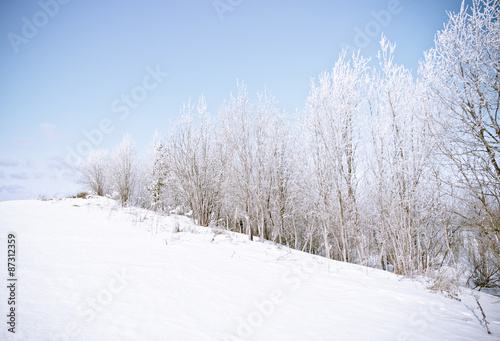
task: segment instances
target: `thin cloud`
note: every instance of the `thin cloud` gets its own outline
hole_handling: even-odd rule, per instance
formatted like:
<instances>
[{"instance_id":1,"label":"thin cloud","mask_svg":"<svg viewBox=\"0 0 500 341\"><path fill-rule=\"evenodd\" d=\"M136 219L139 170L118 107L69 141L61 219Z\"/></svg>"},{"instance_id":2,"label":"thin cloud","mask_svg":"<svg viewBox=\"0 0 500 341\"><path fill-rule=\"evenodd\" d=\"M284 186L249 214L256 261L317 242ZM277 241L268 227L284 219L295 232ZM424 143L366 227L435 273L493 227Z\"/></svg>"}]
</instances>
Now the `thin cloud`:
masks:
<instances>
[{"instance_id":1,"label":"thin cloud","mask_svg":"<svg viewBox=\"0 0 500 341\"><path fill-rule=\"evenodd\" d=\"M20 162L15 160L9 159L2 159L4 160L0 160L0 166L11 167L15 167L19 165L20 163Z\"/></svg>"},{"instance_id":2,"label":"thin cloud","mask_svg":"<svg viewBox=\"0 0 500 341\"><path fill-rule=\"evenodd\" d=\"M20 173L11 173L10 176L11 178L16 179L24 180L28 179L28 175L27 174L23 172L18 172Z\"/></svg>"},{"instance_id":3,"label":"thin cloud","mask_svg":"<svg viewBox=\"0 0 500 341\"><path fill-rule=\"evenodd\" d=\"M58 129L56 125L49 123L45 122L40 124L40 129L41 127L42 132L48 140L53 141L55 141L59 139Z\"/></svg>"},{"instance_id":4,"label":"thin cloud","mask_svg":"<svg viewBox=\"0 0 500 341\"><path fill-rule=\"evenodd\" d=\"M37 179L41 179L45 177L45 173L41 172L36 172L38 173L34 173L35 178Z\"/></svg>"},{"instance_id":5,"label":"thin cloud","mask_svg":"<svg viewBox=\"0 0 500 341\"><path fill-rule=\"evenodd\" d=\"M14 142L15 147L19 149L30 149L33 147L34 143L32 140L28 139L16 139Z\"/></svg>"},{"instance_id":6,"label":"thin cloud","mask_svg":"<svg viewBox=\"0 0 500 341\"><path fill-rule=\"evenodd\" d=\"M0 188L0 193L4 192L4 191L10 194L16 194L22 192L25 188L24 186L16 185L1 185Z\"/></svg>"},{"instance_id":7,"label":"thin cloud","mask_svg":"<svg viewBox=\"0 0 500 341\"><path fill-rule=\"evenodd\" d=\"M57 179L60 181L65 180L74 180L74 170L63 158L58 156L48 158L48 169L51 170L54 175L52 178Z\"/></svg>"},{"instance_id":8,"label":"thin cloud","mask_svg":"<svg viewBox=\"0 0 500 341\"><path fill-rule=\"evenodd\" d=\"M61 170L66 169L70 169L70 168L63 158L58 156L48 157L48 167L52 169L56 169Z\"/></svg>"},{"instance_id":9,"label":"thin cloud","mask_svg":"<svg viewBox=\"0 0 500 341\"><path fill-rule=\"evenodd\" d=\"M37 168L36 164L33 160L29 159L27 159L25 163L25 165L26 167L31 169L35 169Z\"/></svg>"}]
</instances>

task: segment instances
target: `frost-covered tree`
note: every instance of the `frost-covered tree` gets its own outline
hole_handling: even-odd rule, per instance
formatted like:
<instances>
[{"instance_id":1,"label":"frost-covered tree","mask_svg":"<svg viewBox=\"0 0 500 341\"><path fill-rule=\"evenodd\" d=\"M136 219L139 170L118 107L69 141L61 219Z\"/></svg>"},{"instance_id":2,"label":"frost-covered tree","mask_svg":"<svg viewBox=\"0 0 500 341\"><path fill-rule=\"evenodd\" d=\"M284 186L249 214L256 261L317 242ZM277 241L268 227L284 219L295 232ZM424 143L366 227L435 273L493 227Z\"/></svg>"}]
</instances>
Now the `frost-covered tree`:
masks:
<instances>
[{"instance_id":1,"label":"frost-covered tree","mask_svg":"<svg viewBox=\"0 0 500 341\"><path fill-rule=\"evenodd\" d=\"M198 115L196 124L192 112L194 107L189 103L183 107L181 120L173 131L169 138L168 147L168 165L170 186L185 205L191 208L199 225L207 226L212 221L219 220L220 204L220 185L224 168L224 160L220 147L215 138L205 99L201 97L197 106Z\"/></svg>"},{"instance_id":2,"label":"frost-covered tree","mask_svg":"<svg viewBox=\"0 0 500 341\"><path fill-rule=\"evenodd\" d=\"M369 103L371 128L370 167L371 197L374 204L372 227L376 232L376 239L380 253L380 259L383 269L392 264L396 273L410 274L417 268L423 252L419 240L420 236L433 234L426 229L433 226L426 223L426 214L432 204L431 195L433 187L427 178L432 168L432 156L434 149L434 143L428 127L428 113L422 105L424 101L422 89L418 87L409 70L394 63L394 53L395 45L391 44L382 35L381 48L378 56L380 70L373 73L368 99Z\"/></svg>"},{"instance_id":3,"label":"frost-covered tree","mask_svg":"<svg viewBox=\"0 0 500 341\"><path fill-rule=\"evenodd\" d=\"M285 205L283 201L276 201L276 194L281 190L281 195L285 195L286 173L286 166L281 159L283 153L287 153L287 126L280 115L275 98L267 91L258 94L258 99L255 103L250 101L246 87L243 83L238 83L238 97L231 96L230 100L222 107L220 115L221 125L220 131L226 150L228 158L228 164L225 185L225 202L233 205L226 205L226 210L240 226L244 225L250 240L255 235L259 236L261 241L279 236L279 214L275 205Z\"/></svg>"},{"instance_id":4,"label":"frost-covered tree","mask_svg":"<svg viewBox=\"0 0 500 341\"><path fill-rule=\"evenodd\" d=\"M476 237L469 245L485 243L487 252L483 255L494 262L500 258L500 122L498 117L500 104L500 2L496 0L473 0L471 7L466 7L463 2L459 12L451 14L443 30L439 31L435 39L435 47L426 53L420 72L434 95L444 108L435 118L434 132L441 140L439 145L442 152L448 159L448 173L446 179L452 189L448 192L460 203L461 208L458 212L464 226L471 229ZM500 269L500 264L496 261L497 271Z\"/></svg>"},{"instance_id":5,"label":"frost-covered tree","mask_svg":"<svg viewBox=\"0 0 500 341\"><path fill-rule=\"evenodd\" d=\"M112 189L116 192L123 207L133 197L137 182L136 165L137 164L135 147L130 135L125 135L123 139L118 146L113 150L112 163L110 168Z\"/></svg>"},{"instance_id":6,"label":"frost-covered tree","mask_svg":"<svg viewBox=\"0 0 500 341\"><path fill-rule=\"evenodd\" d=\"M326 72L320 75L318 84L313 83L307 102L305 115L303 124L310 154L310 175L304 180L309 182L309 202L313 205L310 209L317 213L314 218L321 227L323 238L323 248L325 256L348 261L357 252L357 259L364 259L357 201L357 185L359 180L356 167L358 163L356 159L360 134L361 110L364 99L363 93L366 79L367 61L355 53L350 60L343 51L330 74Z\"/></svg>"},{"instance_id":7,"label":"frost-covered tree","mask_svg":"<svg viewBox=\"0 0 500 341\"><path fill-rule=\"evenodd\" d=\"M267 90L257 94L258 100L255 107L254 128L256 169L254 187L256 202L257 224L260 240L280 238L283 232L287 208L287 203L289 199L290 163L285 159L290 156L289 145L289 134L288 125L278 107L275 97Z\"/></svg>"},{"instance_id":8,"label":"frost-covered tree","mask_svg":"<svg viewBox=\"0 0 500 341\"><path fill-rule=\"evenodd\" d=\"M254 181L255 163L254 159L253 126L253 121L254 113L250 103L247 90L245 85L242 83L238 85L238 93L237 97L231 96L228 102L223 105L220 112L221 128L221 133L224 143L227 147L229 164L227 178L225 184L225 190L226 202L233 202L234 217L241 225L245 224L245 230L251 240L255 229L250 219L254 214L255 206Z\"/></svg>"},{"instance_id":9,"label":"frost-covered tree","mask_svg":"<svg viewBox=\"0 0 500 341\"><path fill-rule=\"evenodd\" d=\"M80 181L85 185L87 189L100 196L106 195L109 188L109 156L107 150L91 150L87 158L80 163L77 168L80 174Z\"/></svg>"},{"instance_id":10,"label":"frost-covered tree","mask_svg":"<svg viewBox=\"0 0 500 341\"><path fill-rule=\"evenodd\" d=\"M150 194L150 207L154 210L158 210L161 208L165 190L167 185L168 175L168 166L167 149L165 145L161 140L157 132L155 132L152 141L151 146L150 159L147 168L147 189Z\"/></svg>"},{"instance_id":11,"label":"frost-covered tree","mask_svg":"<svg viewBox=\"0 0 500 341\"><path fill-rule=\"evenodd\" d=\"M281 244L289 245L295 246L298 241L294 231L296 226L295 221L295 209L299 197L297 188L298 174L297 163L299 162L294 154L294 141L290 127L284 117L280 113L273 121L270 139L270 168L271 184L268 203L269 211L269 220L272 229L270 239Z\"/></svg>"}]
</instances>

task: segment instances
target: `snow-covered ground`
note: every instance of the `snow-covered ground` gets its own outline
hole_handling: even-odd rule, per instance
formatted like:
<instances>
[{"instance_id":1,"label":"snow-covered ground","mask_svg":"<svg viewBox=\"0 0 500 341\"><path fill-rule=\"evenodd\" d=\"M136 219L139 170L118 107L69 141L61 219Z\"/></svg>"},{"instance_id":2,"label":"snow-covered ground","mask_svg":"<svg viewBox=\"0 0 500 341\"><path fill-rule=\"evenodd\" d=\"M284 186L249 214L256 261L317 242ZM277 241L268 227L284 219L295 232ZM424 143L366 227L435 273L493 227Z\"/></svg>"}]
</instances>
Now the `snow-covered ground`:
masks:
<instances>
[{"instance_id":1,"label":"snow-covered ground","mask_svg":"<svg viewBox=\"0 0 500 341\"><path fill-rule=\"evenodd\" d=\"M114 201L103 198L0 202L0 260L2 274L0 339L15 340L324 340L500 340L500 298L477 292L493 335L488 335L482 323L482 315L470 290L462 290L458 301L429 291L422 283L379 270L328 260L267 243L249 242L246 236L193 226L189 218L177 216L159 216L143 210L119 208ZM17 241L16 334L8 332L7 232L15 232Z\"/></svg>"}]
</instances>

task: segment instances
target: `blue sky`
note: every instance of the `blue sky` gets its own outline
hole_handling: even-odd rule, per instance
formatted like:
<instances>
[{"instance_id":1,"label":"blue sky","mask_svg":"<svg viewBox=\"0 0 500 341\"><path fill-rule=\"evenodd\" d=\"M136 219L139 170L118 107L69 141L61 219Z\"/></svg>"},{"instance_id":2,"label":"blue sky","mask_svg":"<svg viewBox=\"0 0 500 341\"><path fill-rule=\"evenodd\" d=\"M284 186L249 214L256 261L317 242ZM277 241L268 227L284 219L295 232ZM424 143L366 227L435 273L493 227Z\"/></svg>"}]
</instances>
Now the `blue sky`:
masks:
<instances>
[{"instance_id":1,"label":"blue sky","mask_svg":"<svg viewBox=\"0 0 500 341\"><path fill-rule=\"evenodd\" d=\"M64 162L73 160L71 154L84 155L87 147L113 148L127 132L134 138L140 153L144 154L154 131L166 133L179 115L179 108L190 99L196 101L201 94L205 95L211 112L215 113L224 99L236 90L236 79L244 80L251 95L265 87L271 90L293 120L296 111L303 109L308 92L311 78L332 67L342 47L349 46L361 49L362 54L368 57L376 55L381 31L397 44L396 61L415 71L424 51L432 47L435 33L447 19L446 11L459 11L461 2L457 0L354 0L350 1L200 0L173 1L147 0L141 1L51 0L31 1L3 0L0 5L0 182L0 200L37 198L44 191L48 196L73 194L81 189L64 166Z\"/></svg>"}]
</instances>

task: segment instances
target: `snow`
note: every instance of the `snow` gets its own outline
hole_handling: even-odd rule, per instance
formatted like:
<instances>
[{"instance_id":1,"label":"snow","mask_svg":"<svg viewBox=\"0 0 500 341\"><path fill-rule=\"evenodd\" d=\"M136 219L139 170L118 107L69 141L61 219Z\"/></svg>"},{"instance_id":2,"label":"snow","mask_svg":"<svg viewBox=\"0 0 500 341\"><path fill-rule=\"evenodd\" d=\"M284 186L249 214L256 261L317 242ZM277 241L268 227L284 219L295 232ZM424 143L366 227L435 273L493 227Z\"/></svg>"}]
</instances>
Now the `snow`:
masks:
<instances>
[{"instance_id":1,"label":"snow","mask_svg":"<svg viewBox=\"0 0 500 341\"><path fill-rule=\"evenodd\" d=\"M487 334L482 323L482 316L471 290L462 289L457 300L429 291L423 283L378 270L330 260L267 243L249 242L247 236L195 226L189 218L180 216L161 216L148 211L132 208L121 209L115 201L104 198L0 202L0 246L2 257L6 257L6 238L9 231L17 234L17 271L16 334L9 333L5 321L0 324L0 339L5 340L440 340L498 340L500 333L500 298L476 292L486 315L492 335ZM0 300L0 314L7 320L7 269L1 269L4 276Z\"/></svg>"}]
</instances>

